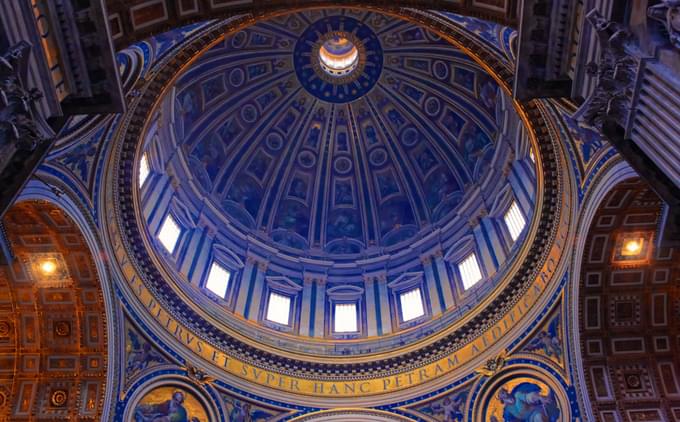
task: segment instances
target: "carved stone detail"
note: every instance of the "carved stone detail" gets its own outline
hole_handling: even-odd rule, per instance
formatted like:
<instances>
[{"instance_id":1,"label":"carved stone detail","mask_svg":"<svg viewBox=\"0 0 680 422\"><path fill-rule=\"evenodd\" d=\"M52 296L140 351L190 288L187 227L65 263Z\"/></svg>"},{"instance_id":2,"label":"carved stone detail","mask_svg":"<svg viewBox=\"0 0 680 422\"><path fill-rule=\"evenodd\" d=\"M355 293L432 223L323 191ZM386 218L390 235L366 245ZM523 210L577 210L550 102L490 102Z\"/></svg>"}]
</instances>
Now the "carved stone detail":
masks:
<instances>
[{"instance_id":1,"label":"carved stone detail","mask_svg":"<svg viewBox=\"0 0 680 422\"><path fill-rule=\"evenodd\" d=\"M23 41L3 53L0 57L0 154L3 158L0 162L0 171L4 168L13 154L17 150L34 151L43 139L34 120L33 103L43 96L37 89L25 89L24 83L28 56L30 52L30 45Z\"/></svg>"},{"instance_id":2,"label":"carved stone detail","mask_svg":"<svg viewBox=\"0 0 680 422\"><path fill-rule=\"evenodd\" d=\"M630 113L634 89L640 62L640 55L636 37L624 26L606 19L595 9L587 14L587 19L597 32L601 51L599 63L589 63L586 69L589 74L598 77L598 85L579 111L578 114L585 123L595 127L601 128L606 119L613 119L624 128L627 124L627 120Z\"/></svg>"},{"instance_id":3,"label":"carved stone detail","mask_svg":"<svg viewBox=\"0 0 680 422\"><path fill-rule=\"evenodd\" d=\"M680 49L680 0L662 0L661 3L652 6L647 9L647 14L650 18L658 21L662 23L667 31L670 43L677 49Z\"/></svg>"}]
</instances>

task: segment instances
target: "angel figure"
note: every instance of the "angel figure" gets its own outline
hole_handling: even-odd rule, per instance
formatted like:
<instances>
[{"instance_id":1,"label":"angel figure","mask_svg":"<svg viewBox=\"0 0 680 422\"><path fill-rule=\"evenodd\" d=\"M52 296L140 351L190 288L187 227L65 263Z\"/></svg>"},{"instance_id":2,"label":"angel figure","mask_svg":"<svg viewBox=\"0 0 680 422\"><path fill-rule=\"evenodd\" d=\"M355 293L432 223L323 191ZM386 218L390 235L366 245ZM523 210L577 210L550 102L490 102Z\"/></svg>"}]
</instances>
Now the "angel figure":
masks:
<instances>
[{"instance_id":1,"label":"angel figure","mask_svg":"<svg viewBox=\"0 0 680 422\"><path fill-rule=\"evenodd\" d=\"M132 373L143 370L149 366L149 364L156 362L161 363L165 362L164 357L159 353L151 348L150 344L142 339L136 333L131 330L128 330L128 335L130 342L131 350L130 348L127 363L127 372Z\"/></svg>"},{"instance_id":2,"label":"angel figure","mask_svg":"<svg viewBox=\"0 0 680 422\"><path fill-rule=\"evenodd\" d=\"M560 319L557 315L550 323L547 330L540 331L535 338L533 338L526 348L527 351L533 351L542 350L548 357L555 356L556 358L560 358L562 353L561 340L559 336L559 327Z\"/></svg>"},{"instance_id":3,"label":"angel figure","mask_svg":"<svg viewBox=\"0 0 680 422\"><path fill-rule=\"evenodd\" d=\"M453 394L446 397L440 402L434 403L427 409L421 409L434 415L442 414L443 416L442 422L460 422L464 420L463 407L465 404L467 394L464 392L457 394Z\"/></svg>"},{"instance_id":4,"label":"angel figure","mask_svg":"<svg viewBox=\"0 0 680 422\"><path fill-rule=\"evenodd\" d=\"M273 415L260 409L253 409L249 403L240 401L235 399L232 401L227 399L227 401L231 406L231 410L229 413L229 422L259 422L266 421L273 417Z\"/></svg>"}]
</instances>

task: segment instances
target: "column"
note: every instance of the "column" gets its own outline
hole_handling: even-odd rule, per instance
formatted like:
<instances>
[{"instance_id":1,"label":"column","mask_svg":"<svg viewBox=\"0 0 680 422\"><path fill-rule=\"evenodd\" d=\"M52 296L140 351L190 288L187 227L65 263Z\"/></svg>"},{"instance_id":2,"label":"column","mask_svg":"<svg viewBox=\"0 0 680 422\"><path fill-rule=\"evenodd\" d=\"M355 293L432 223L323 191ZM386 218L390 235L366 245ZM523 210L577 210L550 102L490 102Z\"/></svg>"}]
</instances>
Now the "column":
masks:
<instances>
[{"instance_id":1,"label":"column","mask_svg":"<svg viewBox=\"0 0 680 422\"><path fill-rule=\"evenodd\" d=\"M386 274L382 273L377 278L376 286L378 290L378 305L380 309L380 325L378 328L379 335L388 334L392 332L392 318L389 299L389 290L387 286L387 281Z\"/></svg>"},{"instance_id":2,"label":"column","mask_svg":"<svg viewBox=\"0 0 680 422\"><path fill-rule=\"evenodd\" d=\"M482 271L482 275L491 276L496 272L498 265L495 257L492 252L488 236L484 230L482 220L486 217L482 217L473 222L473 234L474 236L478 254L478 262L482 269L487 271Z\"/></svg>"},{"instance_id":3,"label":"column","mask_svg":"<svg viewBox=\"0 0 680 422\"><path fill-rule=\"evenodd\" d=\"M314 337L320 338L324 337L325 309L325 299L326 281L325 277L320 277L315 280L316 291L315 293L313 314L312 318L314 323L312 332Z\"/></svg>"},{"instance_id":4,"label":"column","mask_svg":"<svg viewBox=\"0 0 680 422\"><path fill-rule=\"evenodd\" d=\"M485 233L488 246L495 257L498 264L498 266L506 260L506 246L504 238L501 235L496 219L486 217L481 219L480 224Z\"/></svg>"},{"instance_id":5,"label":"column","mask_svg":"<svg viewBox=\"0 0 680 422\"><path fill-rule=\"evenodd\" d=\"M314 289L314 281L311 276L305 275L303 281L303 286L301 303L300 322L299 333L303 336L310 336L310 328L311 314L313 311L312 306L312 293Z\"/></svg>"},{"instance_id":6,"label":"column","mask_svg":"<svg viewBox=\"0 0 680 422\"><path fill-rule=\"evenodd\" d=\"M236 313L245 317L246 307L249 293L251 289L251 285L254 281L254 278L257 272L256 262L252 257L247 257L245 263L238 290L235 294L237 295L235 310Z\"/></svg>"},{"instance_id":7,"label":"column","mask_svg":"<svg viewBox=\"0 0 680 422\"><path fill-rule=\"evenodd\" d=\"M453 291L453 281L449 278L449 273L446 268L446 264L443 258L442 250L438 250L433 256L432 261L433 272L441 287L444 301L444 307L443 312L455 306L455 297Z\"/></svg>"},{"instance_id":8,"label":"column","mask_svg":"<svg viewBox=\"0 0 680 422\"><path fill-rule=\"evenodd\" d=\"M179 264L179 271L193 284L200 284L204 270L210 257L210 248L205 246L211 242L206 242L206 230L201 228L194 228L190 233L187 240L187 244ZM197 274L192 274L196 267L200 268Z\"/></svg>"},{"instance_id":9,"label":"column","mask_svg":"<svg viewBox=\"0 0 680 422\"><path fill-rule=\"evenodd\" d=\"M375 282L371 276L364 275L364 284L366 304L367 334L370 337L379 335L378 330L378 319L381 317L379 308L376 308L376 293Z\"/></svg>"},{"instance_id":10,"label":"column","mask_svg":"<svg viewBox=\"0 0 680 422\"><path fill-rule=\"evenodd\" d=\"M525 216L530 215L533 208L534 185L535 183L524 167L518 161L513 162L512 168L508 177L509 180L516 199Z\"/></svg>"},{"instance_id":11,"label":"column","mask_svg":"<svg viewBox=\"0 0 680 422\"><path fill-rule=\"evenodd\" d=\"M440 288L434 275L431 257L426 255L420 257L424 270L425 284L427 287L427 291L432 315L437 315L442 313L442 299L439 293Z\"/></svg>"},{"instance_id":12,"label":"column","mask_svg":"<svg viewBox=\"0 0 680 422\"><path fill-rule=\"evenodd\" d=\"M153 189L148 194L149 196L145 204L146 205L143 211L146 217L149 230L152 236L158 231L163 220L167 212L169 204L174 192L171 186L170 181L167 177L162 176L154 186L148 187Z\"/></svg>"},{"instance_id":13,"label":"column","mask_svg":"<svg viewBox=\"0 0 680 422\"><path fill-rule=\"evenodd\" d=\"M266 289L264 280L267 266L267 263L259 261L257 263L257 272L254 278L254 282L251 286L248 296L248 303L246 303L246 319L253 321L257 321L259 317L259 313Z\"/></svg>"}]
</instances>

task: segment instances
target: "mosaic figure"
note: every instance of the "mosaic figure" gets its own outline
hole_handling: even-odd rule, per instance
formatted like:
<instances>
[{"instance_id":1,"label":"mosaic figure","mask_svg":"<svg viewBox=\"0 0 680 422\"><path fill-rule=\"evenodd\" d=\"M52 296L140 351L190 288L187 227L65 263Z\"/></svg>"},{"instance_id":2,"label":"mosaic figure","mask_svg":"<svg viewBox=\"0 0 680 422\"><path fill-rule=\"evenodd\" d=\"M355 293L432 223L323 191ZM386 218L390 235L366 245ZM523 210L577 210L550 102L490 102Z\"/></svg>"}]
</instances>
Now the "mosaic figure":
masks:
<instances>
[{"instance_id":1,"label":"mosaic figure","mask_svg":"<svg viewBox=\"0 0 680 422\"><path fill-rule=\"evenodd\" d=\"M555 422L559 420L560 414L560 410L554 393L551 389L547 395L542 394L541 387L531 382L521 382L509 391L505 388L501 388L496 399L503 404L503 422ZM490 417L491 422L499 422L495 415Z\"/></svg>"},{"instance_id":2,"label":"mosaic figure","mask_svg":"<svg viewBox=\"0 0 680 422\"><path fill-rule=\"evenodd\" d=\"M274 415L259 409L253 409L250 403L234 400L231 404L232 408L229 414L228 422L256 422L265 421L271 418Z\"/></svg>"},{"instance_id":3,"label":"mosaic figure","mask_svg":"<svg viewBox=\"0 0 680 422\"><path fill-rule=\"evenodd\" d=\"M558 358L562 355L561 339L559 333L559 326L560 320L559 315L556 315L550 323L547 330L540 331L535 338L530 341L526 348L527 351L542 351L548 357L554 356Z\"/></svg>"},{"instance_id":4,"label":"mosaic figure","mask_svg":"<svg viewBox=\"0 0 680 422\"><path fill-rule=\"evenodd\" d=\"M141 403L135 408L134 415L134 422L207 422L207 420L189 414L184 404L185 398L185 393L176 389L169 399L160 403L145 404Z\"/></svg>"},{"instance_id":5,"label":"mosaic figure","mask_svg":"<svg viewBox=\"0 0 680 422\"><path fill-rule=\"evenodd\" d=\"M129 374L135 373L147 368L150 364L157 363L164 363L166 361L162 355L153 349L149 343L141 338L138 334L131 330L128 330L128 336L129 340L128 347L128 352L127 365L126 369Z\"/></svg>"},{"instance_id":6,"label":"mosaic figure","mask_svg":"<svg viewBox=\"0 0 680 422\"><path fill-rule=\"evenodd\" d=\"M421 409L421 410L429 414L436 415L438 420L442 422L462 422L464 419L464 407L467 396L467 392L463 392L461 393L453 394L449 395L438 401L433 403L429 407Z\"/></svg>"}]
</instances>

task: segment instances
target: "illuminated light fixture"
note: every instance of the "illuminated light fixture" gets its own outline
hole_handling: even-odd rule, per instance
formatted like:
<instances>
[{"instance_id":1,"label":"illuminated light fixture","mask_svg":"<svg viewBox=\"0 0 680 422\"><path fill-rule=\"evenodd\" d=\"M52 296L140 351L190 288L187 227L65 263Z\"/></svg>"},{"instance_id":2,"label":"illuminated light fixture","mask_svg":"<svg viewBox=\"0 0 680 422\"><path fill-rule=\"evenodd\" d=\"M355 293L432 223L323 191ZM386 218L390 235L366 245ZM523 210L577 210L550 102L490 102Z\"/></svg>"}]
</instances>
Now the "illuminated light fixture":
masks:
<instances>
[{"instance_id":1,"label":"illuminated light fixture","mask_svg":"<svg viewBox=\"0 0 680 422\"><path fill-rule=\"evenodd\" d=\"M339 304L335 304L334 327L334 331L338 333L357 332L358 330L357 318L356 303L341 303Z\"/></svg>"},{"instance_id":2,"label":"illuminated light fixture","mask_svg":"<svg viewBox=\"0 0 680 422\"><path fill-rule=\"evenodd\" d=\"M334 35L323 43L319 49L319 58L321 66L327 73L333 76L342 76L348 74L357 67L359 60L359 52L357 48L349 39L339 35Z\"/></svg>"},{"instance_id":3,"label":"illuminated light fixture","mask_svg":"<svg viewBox=\"0 0 680 422\"><path fill-rule=\"evenodd\" d=\"M56 263L52 260L46 260L40 263L40 269L43 274L48 276L54 274L57 268L57 267Z\"/></svg>"},{"instance_id":4,"label":"illuminated light fixture","mask_svg":"<svg viewBox=\"0 0 680 422\"><path fill-rule=\"evenodd\" d=\"M652 232L627 232L619 234L614 249L613 261L623 263L640 262L648 258L649 253L653 244L652 242L653 234Z\"/></svg>"},{"instance_id":5,"label":"illuminated light fixture","mask_svg":"<svg viewBox=\"0 0 680 422\"><path fill-rule=\"evenodd\" d=\"M622 253L625 256L632 256L637 255L641 252L642 248L643 239L639 239L637 240L629 240L625 242L624 247Z\"/></svg>"},{"instance_id":6,"label":"illuminated light fixture","mask_svg":"<svg viewBox=\"0 0 680 422\"><path fill-rule=\"evenodd\" d=\"M139 180L138 178L140 188L143 186L148 177L150 173L150 167L148 161L148 159L146 153L142 155L142 156L139 163L139 176L138 174Z\"/></svg>"}]
</instances>

